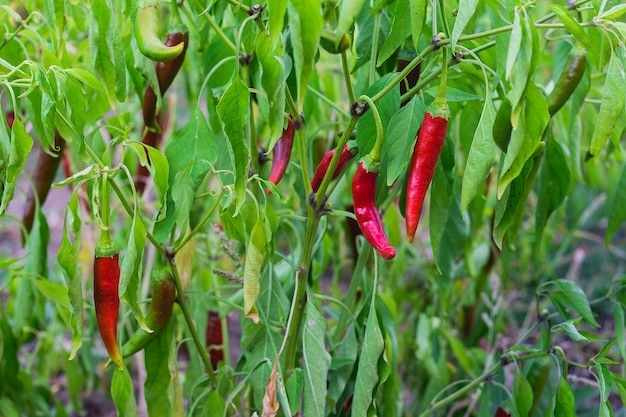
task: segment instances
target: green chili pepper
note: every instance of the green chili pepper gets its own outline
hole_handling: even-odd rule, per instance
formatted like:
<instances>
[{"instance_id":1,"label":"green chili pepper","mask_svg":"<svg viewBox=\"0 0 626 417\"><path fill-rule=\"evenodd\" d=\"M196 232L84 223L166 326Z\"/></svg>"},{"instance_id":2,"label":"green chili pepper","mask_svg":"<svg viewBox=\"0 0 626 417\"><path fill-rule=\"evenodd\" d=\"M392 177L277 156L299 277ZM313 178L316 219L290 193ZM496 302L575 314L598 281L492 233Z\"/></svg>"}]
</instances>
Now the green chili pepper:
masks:
<instances>
[{"instance_id":1,"label":"green chili pepper","mask_svg":"<svg viewBox=\"0 0 626 417\"><path fill-rule=\"evenodd\" d=\"M154 61L162 62L172 60L181 54L185 45L182 43L172 46L165 45L159 36L160 30L160 18L158 2L154 0L135 0L134 17L134 32L138 47L141 53Z\"/></svg>"},{"instance_id":2,"label":"green chili pepper","mask_svg":"<svg viewBox=\"0 0 626 417\"><path fill-rule=\"evenodd\" d=\"M586 55L586 50L581 47L574 47L569 57L568 61L555 86L548 98L549 113L551 117L558 112L571 96L580 82L585 72L587 60Z\"/></svg>"}]
</instances>

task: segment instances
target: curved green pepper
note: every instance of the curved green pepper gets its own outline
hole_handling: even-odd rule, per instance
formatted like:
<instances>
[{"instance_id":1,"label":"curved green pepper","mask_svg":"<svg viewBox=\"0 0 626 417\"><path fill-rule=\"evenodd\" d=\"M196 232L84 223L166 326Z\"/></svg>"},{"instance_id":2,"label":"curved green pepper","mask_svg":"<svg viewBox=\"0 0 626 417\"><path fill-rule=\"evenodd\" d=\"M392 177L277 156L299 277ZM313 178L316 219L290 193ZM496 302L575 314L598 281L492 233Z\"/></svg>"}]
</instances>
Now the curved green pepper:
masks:
<instances>
[{"instance_id":1,"label":"curved green pepper","mask_svg":"<svg viewBox=\"0 0 626 417\"><path fill-rule=\"evenodd\" d=\"M160 30L160 16L157 2L153 0L135 0L134 21L134 32L138 47L142 54L154 61L163 62L171 60L175 58L181 54L185 45L182 43L172 46L165 45L159 36Z\"/></svg>"},{"instance_id":2,"label":"curved green pepper","mask_svg":"<svg viewBox=\"0 0 626 417\"><path fill-rule=\"evenodd\" d=\"M568 61L555 86L548 98L549 113L551 117L558 112L571 96L580 82L585 72L587 60L585 48L575 47L569 57Z\"/></svg>"},{"instance_id":3,"label":"curved green pepper","mask_svg":"<svg viewBox=\"0 0 626 417\"><path fill-rule=\"evenodd\" d=\"M507 151L509 142L511 137L512 129L511 117L512 109L511 102L504 96L495 117L492 130L494 142L503 152Z\"/></svg>"},{"instance_id":4,"label":"curved green pepper","mask_svg":"<svg viewBox=\"0 0 626 417\"><path fill-rule=\"evenodd\" d=\"M167 323L171 316L176 294L175 284L171 278L167 269L160 269L153 272L153 289L152 298L146 318L146 324L153 332L149 333L139 328L133 335L122 347L122 356L126 358L141 350L155 338Z\"/></svg>"}]
</instances>

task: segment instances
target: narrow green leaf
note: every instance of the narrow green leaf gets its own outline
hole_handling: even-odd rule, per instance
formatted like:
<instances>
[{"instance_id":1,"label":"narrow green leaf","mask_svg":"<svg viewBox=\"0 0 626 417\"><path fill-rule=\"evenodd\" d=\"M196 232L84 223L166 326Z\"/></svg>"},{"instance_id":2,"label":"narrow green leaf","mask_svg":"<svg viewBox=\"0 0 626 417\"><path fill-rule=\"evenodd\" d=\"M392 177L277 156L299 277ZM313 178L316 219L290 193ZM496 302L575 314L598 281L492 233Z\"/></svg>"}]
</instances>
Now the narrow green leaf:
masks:
<instances>
[{"instance_id":1,"label":"narrow green leaf","mask_svg":"<svg viewBox=\"0 0 626 417\"><path fill-rule=\"evenodd\" d=\"M67 289L62 285L49 280L38 279L33 281L38 291L46 298L54 303L57 311L61 317L64 323L67 327L71 327L71 306L67 291Z\"/></svg>"},{"instance_id":2,"label":"narrow green leaf","mask_svg":"<svg viewBox=\"0 0 626 417\"><path fill-rule=\"evenodd\" d=\"M116 367L114 368L111 386L111 395L119 416L120 417L135 417L138 415L132 380L127 367L122 370Z\"/></svg>"},{"instance_id":3,"label":"narrow green leaf","mask_svg":"<svg viewBox=\"0 0 626 417\"><path fill-rule=\"evenodd\" d=\"M304 383L303 406L303 415L324 417L325 413L327 390L327 379L331 358L326 349L324 339L327 325L324 316L320 313L312 302L308 302L306 306L305 319L303 333L303 344L302 344L304 364Z\"/></svg>"},{"instance_id":4,"label":"narrow green leaf","mask_svg":"<svg viewBox=\"0 0 626 417\"><path fill-rule=\"evenodd\" d=\"M570 386L565 379L566 378L561 377L558 388L555 407L554 412L554 417L576 417L575 408L575 399L572 390Z\"/></svg>"},{"instance_id":5,"label":"narrow green leaf","mask_svg":"<svg viewBox=\"0 0 626 417\"><path fill-rule=\"evenodd\" d=\"M625 329L624 320L625 322L624 311L620 302L615 302L614 307L615 334L621 358L622 356L622 361L626 360L626 348Z\"/></svg>"},{"instance_id":6,"label":"narrow green leaf","mask_svg":"<svg viewBox=\"0 0 626 417\"><path fill-rule=\"evenodd\" d=\"M584 29L577 20L575 20L571 13L567 8L560 4L553 4L549 6L549 7L567 28L570 33L589 50L593 49L593 46L590 42Z\"/></svg>"},{"instance_id":7,"label":"narrow green leaf","mask_svg":"<svg viewBox=\"0 0 626 417\"><path fill-rule=\"evenodd\" d=\"M174 399L174 388L176 371L175 360L176 359L174 345L174 320L169 320L156 337L145 347L144 355L146 374L146 379L144 384L145 392L145 398L149 416L168 416L173 415Z\"/></svg>"},{"instance_id":8,"label":"narrow green leaf","mask_svg":"<svg viewBox=\"0 0 626 417\"><path fill-rule=\"evenodd\" d=\"M488 176L496 156L496 146L493 140L493 128L496 112L491 97L487 94L479 123L474 135L468 156L463 177L461 197L461 211L464 213L470 203L479 192L485 180Z\"/></svg>"},{"instance_id":9,"label":"narrow green leaf","mask_svg":"<svg viewBox=\"0 0 626 417\"><path fill-rule=\"evenodd\" d=\"M0 189L2 193L0 204L0 219L4 216L9 203L13 198L17 180L26 162L29 153L33 144L33 140L26 131L20 119L17 116L14 121L13 127L11 132L10 147L6 164L0 171L0 184L4 185Z\"/></svg>"},{"instance_id":10,"label":"narrow green leaf","mask_svg":"<svg viewBox=\"0 0 626 417\"><path fill-rule=\"evenodd\" d=\"M413 99L393 115L390 120L387 128L388 134L386 140L386 145L388 149L389 160L387 172L387 186L391 186L407 168L422 118L423 119L426 109L426 105L415 96Z\"/></svg>"},{"instance_id":11,"label":"narrow green leaf","mask_svg":"<svg viewBox=\"0 0 626 417\"><path fill-rule=\"evenodd\" d=\"M560 323L552 327L552 331L557 331L561 330L567 334L574 342L590 342L585 336L580 333L576 326L576 322L572 320L569 320L562 323Z\"/></svg>"},{"instance_id":12,"label":"narrow green leaf","mask_svg":"<svg viewBox=\"0 0 626 417\"><path fill-rule=\"evenodd\" d=\"M598 381L600 394L600 399L602 403L607 402L612 388L612 382L611 373L605 365L600 363L596 363L595 367L597 374Z\"/></svg>"},{"instance_id":13,"label":"narrow green leaf","mask_svg":"<svg viewBox=\"0 0 626 417\"><path fill-rule=\"evenodd\" d=\"M81 242L81 222L77 191L80 187L76 187L70 198L65 216L63 232L61 240L61 245L57 254L57 260L61 268L67 287L67 292L71 308L71 313L70 326L72 330L72 347L70 355L70 359L74 359L75 355L82 344L83 306L82 281L79 268L77 268Z\"/></svg>"},{"instance_id":14,"label":"narrow green leaf","mask_svg":"<svg viewBox=\"0 0 626 417\"><path fill-rule=\"evenodd\" d=\"M455 22L452 33L450 37L451 46L451 50L456 50L456 44L462 33L476 11L478 4L478 0L460 0L457 16Z\"/></svg>"},{"instance_id":15,"label":"narrow green leaf","mask_svg":"<svg viewBox=\"0 0 626 417\"><path fill-rule=\"evenodd\" d=\"M262 66L263 72L261 80L264 89L267 94L269 106L269 125L271 129L271 135L272 141L267 149L272 149L275 143L281 135L284 122L285 100L285 85L284 81L285 73L285 68L282 54L282 43L273 48L271 39L264 33L260 32L257 37L256 46L257 57Z\"/></svg>"},{"instance_id":16,"label":"narrow green leaf","mask_svg":"<svg viewBox=\"0 0 626 417\"><path fill-rule=\"evenodd\" d=\"M626 193L623 191L626 190L626 164L624 164L620 178L616 188L613 192L613 197L607 206L608 208L608 223L605 235L605 242L608 247L610 242L621 226L626 220Z\"/></svg>"},{"instance_id":17,"label":"narrow green leaf","mask_svg":"<svg viewBox=\"0 0 626 417\"><path fill-rule=\"evenodd\" d=\"M515 373L513 392L513 397L515 400L515 406L520 417L528 417L533 403L533 392L530 384L520 369L518 367Z\"/></svg>"},{"instance_id":18,"label":"narrow green leaf","mask_svg":"<svg viewBox=\"0 0 626 417\"><path fill-rule=\"evenodd\" d=\"M274 47L278 46L281 39L281 34L284 22L284 16L287 9L287 0L268 0L269 20L268 27L271 39Z\"/></svg>"},{"instance_id":19,"label":"narrow green leaf","mask_svg":"<svg viewBox=\"0 0 626 417\"><path fill-rule=\"evenodd\" d=\"M261 271L266 255L266 239L263 219L258 219L253 228L247 248L246 255L246 260L244 268L244 313L247 317L252 319L256 324L259 320L258 312L254 304L258 297L260 292L260 279Z\"/></svg>"},{"instance_id":20,"label":"narrow green leaf","mask_svg":"<svg viewBox=\"0 0 626 417\"><path fill-rule=\"evenodd\" d=\"M337 351L333 352L331 364L328 379L328 388L327 395L330 408L335 409L336 405L350 380L352 375L357 358L357 353L359 349L355 330L354 326L349 326L346 331L345 335L339 346Z\"/></svg>"},{"instance_id":21,"label":"narrow green leaf","mask_svg":"<svg viewBox=\"0 0 626 417\"><path fill-rule=\"evenodd\" d=\"M567 305L579 313L586 322L596 327L600 327L594 317L590 306L584 291L575 283L568 280L560 279L554 281L554 282L564 294L564 299L567 300Z\"/></svg>"},{"instance_id":22,"label":"narrow green leaf","mask_svg":"<svg viewBox=\"0 0 626 417\"><path fill-rule=\"evenodd\" d=\"M514 67L519 56L522 44L523 33L523 29L522 22L520 15L520 11L516 9L513 25L510 38L506 62L506 77L510 78Z\"/></svg>"},{"instance_id":23,"label":"narrow green leaf","mask_svg":"<svg viewBox=\"0 0 626 417\"><path fill-rule=\"evenodd\" d=\"M231 83L224 93L217 106L217 111L222 121L224 130L231 145L234 155L235 174L236 214L245 200L245 190L248 174L250 147L249 139L250 135L249 118L249 103L250 95L247 87L236 72Z\"/></svg>"},{"instance_id":24,"label":"narrow green leaf","mask_svg":"<svg viewBox=\"0 0 626 417\"><path fill-rule=\"evenodd\" d=\"M598 18L599 19L613 20L618 18L623 15L626 11L626 4L619 4L604 12L599 15Z\"/></svg>"},{"instance_id":25,"label":"narrow green leaf","mask_svg":"<svg viewBox=\"0 0 626 417\"><path fill-rule=\"evenodd\" d=\"M623 91L626 91L626 80L623 65L617 55L613 54L610 61L605 82L599 114L591 140L590 148L589 152L593 155L597 155L611 136L618 120L624 111L625 105L625 99Z\"/></svg>"},{"instance_id":26,"label":"narrow green leaf","mask_svg":"<svg viewBox=\"0 0 626 417\"><path fill-rule=\"evenodd\" d=\"M535 217L535 232L537 237L537 241L541 242L543 231L551 214L562 204L569 190L571 176L566 157L560 144L553 137L548 137L546 141L541 168L539 174L537 191L538 199Z\"/></svg>"},{"instance_id":27,"label":"narrow green leaf","mask_svg":"<svg viewBox=\"0 0 626 417\"><path fill-rule=\"evenodd\" d=\"M394 11L393 18L391 22L391 29L389 35L385 40L379 52L376 66L379 66L395 53L397 48L401 47L411 32L411 18L409 2L405 1L396 1Z\"/></svg>"},{"instance_id":28,"label":"narrow green leaf","mask_svg":"<svg viewBox=\"0 0 626 417\"><path fill-rule=\"evenodd\" d=\"M411 21L411 30L413 42L414 49L418 50L417 49L424 27L428 4L427 0L409 0L410 11Z\"/></svg>"},{"instance_id":29,"label":"narrow green leaf","mask_svg":"<svg viewBox=\"0 0 626 417\"><path fill-rule=\"evenodd\" d=\"M374 391L378 382L378 361L384 349L384 341L378 320L374 297L370 305L369 314L358 365L358 369L356 377L352 407L352 415L359 416L366 416L369 408L374 398Z\"/></svg>"},{"instance_id":30,"label":"narrow green leaf","mask_svg":"<svg viewBox=\"0 0 626 417\"><path fill-rule=\"evenodd\" d=\"M321 7L320 0L289 0L288 3L290 31L294 54L294 63L296 71L296 77L298 81L298 89L297 100L299 107L302 107L308 84L312 76L318 47L319 39L323 26L323 15L321 11ZM344 35L338 28L338 36ZM355 2L346 0L343 4ZM354 0L357 2L363 2L363 0ZM352 23L350 21L348 28Z\"/></svg>"}]
</instances>

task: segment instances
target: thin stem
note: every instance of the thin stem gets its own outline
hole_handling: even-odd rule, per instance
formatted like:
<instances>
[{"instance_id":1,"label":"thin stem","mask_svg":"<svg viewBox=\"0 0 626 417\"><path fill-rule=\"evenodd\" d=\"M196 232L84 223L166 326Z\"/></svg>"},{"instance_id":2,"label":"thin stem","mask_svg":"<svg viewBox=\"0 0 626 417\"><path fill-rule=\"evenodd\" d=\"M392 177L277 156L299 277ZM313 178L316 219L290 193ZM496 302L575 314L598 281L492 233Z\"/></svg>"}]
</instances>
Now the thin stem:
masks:
<instances>
[{"instance_id":1,"label":"thin stem","mask_svg":"<svg viewBox=\"0 0 626 417\"><path fill-rule=\"evenodd\" d=\"M223 188L220 193L211 207L201 220L187 236L175 247L174 252L177 252L188 243L188 242L204 225L209 219L219 205L220 202L226 191Z\"/></svg>"},{"instance_id":2,"label":"thin stem","mask_svg":"<svg viewBox=\"0 0 626 417\"><path fill-rule=\"evenodd\" d=\"M309 167L306 152L306 147L305 145L306 141L304 125L305 121L301 116L296 103L291 94L290 89L286 86L286 100L297 126L296 133L296 143L298 150L304 187L306 197L312 193L312 187L310 183Z\"/></svg>"},{"instance_id":3,"label":"thin stem","mask_svg":"<svg viewBox=\"0 0 626 417\"><path fill-rule=\"evenodd\" d=\"M237 47L228 38L219 26L207 11L201 14L206 18L208 23L214 30L218 36L231 51L236 54L237 52ZM203 5L201 4L200 0L195 0L197 7L201 10L205 9Z\"/></svg>"},{"instance_id":4,"label":"thin stem","mask_svg":"<svg viewBox=\"0 0 626 417\"><path fill-rule=\"evenodd\" d=\"M323 94L318 90L310 86L309 86L307 90L308 91L312 93L327 105L335 109L343 115L349 117L349 113L343 108L339 105L333 101L329 99Z\"/></svg>"},{"instance_id":5,"label":"thin stem","mask_svg":"<svg viewBox=\"0 0 626 417\"><path fill-rule=\"evenodd\" d=\"M102 181L100 197L101 207L101 219L103 227L101 233L100 241L99 242L99 246L105 247L109 247L113 245L110 234L109 216L110 212L110 208L109 175L106 171L102 177Z\"/></svg>"},{"instance_id":6,"label":"thin stem","mask_svg":"<svg viewBox=\"0 0 626 417\"><path fill-rule=\"evenodd\" d=\"M375 121L376 131L376 140L374 145L372 149L369 154L370 160L376 162L380 161L384 137L384 133L381 119L378 111L376 107L371 98L365 95L361 95L358 99L367 102L372 112Z\"/></svg>"},{"instance_id":7,"label":"thin stem","mask_svg":"<svg viewBox=\"0 0 626 417\"><path fill-rule=\"evenodd\" d=\"M190 313L179 273L174 262L174 257L170 257L170 264L172 275L176 288L178 296L178 301L195 345L200 355L210 380L213 387L217 387L217 380L213 368L211 364L210 355L201 340L196 329L196 325Z\"/></svg>"},{"instance_id":8,"label":"thin stem","mask_svg":"<svg viewBox=\"0 0 626 417\"><path fill-rule=\"evenodd\" d=\"M355 103L356 99L350 75L350 71L348 66L347 51L343 51L341 54L342 62L342 68L344 76L346 89L347 91L349 102L351 105Z\"/></svg>"},{"instance_id":9,"label":"thin stem","mask_svg":"<svg viewBox=\"0 0 626 417\"><path fill-rule=\"evenodd\" d=\"M376 60L378 48L378 41L380 29L381 13L379 12L375 17L372 43L370 61L370 65L369 84L371 85L375 82L376 68Z\"/></svg>"},{"instance_id":10,"label":"thin stem","mask_svg":"<svg viewBox=\"0 0 626 417\"><path fill-rule=\"evenodd\" d=\"M448 54L448 50L444 47L442 50L442 64L441 79L438 91L437 98L435 99L445 101L446 99L447 76L448 72L448 60L447 58Z\"/></svg>"}]
</instances>

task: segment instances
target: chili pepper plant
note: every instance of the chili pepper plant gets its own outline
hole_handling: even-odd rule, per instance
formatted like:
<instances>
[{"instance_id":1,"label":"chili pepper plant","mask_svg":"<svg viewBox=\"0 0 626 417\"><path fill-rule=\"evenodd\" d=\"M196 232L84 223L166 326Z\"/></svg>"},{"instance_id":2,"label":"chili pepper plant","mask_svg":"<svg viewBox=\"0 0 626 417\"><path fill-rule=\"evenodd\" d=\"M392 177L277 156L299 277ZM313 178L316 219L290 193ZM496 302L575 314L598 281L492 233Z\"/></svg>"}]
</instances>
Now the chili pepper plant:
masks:
<instances>
[{"instance_id":1,"label":"chili pepper plant","mask_svg":"<svg viewBox=\"0 0 626 417\"><path fill-rule=\"evenodd\" d=\"M410 0L84 0L9 0L0 7L0 416L120 415L125 416L626 416L625 326L626 282L626 106L626 6L619 0L522 1Z\"/></svg>"}]
</instances>

